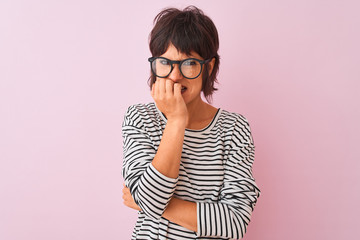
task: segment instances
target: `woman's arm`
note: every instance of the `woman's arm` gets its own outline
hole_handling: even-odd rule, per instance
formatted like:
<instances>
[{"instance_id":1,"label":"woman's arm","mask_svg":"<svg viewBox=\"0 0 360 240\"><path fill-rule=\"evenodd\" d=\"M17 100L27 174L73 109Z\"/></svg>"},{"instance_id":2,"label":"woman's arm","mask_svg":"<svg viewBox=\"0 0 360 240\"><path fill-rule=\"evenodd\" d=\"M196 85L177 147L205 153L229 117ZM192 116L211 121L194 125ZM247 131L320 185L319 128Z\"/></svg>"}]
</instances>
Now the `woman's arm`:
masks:
<instances>
[{"instance_id":1,"label":"woman's arm","mask_svg":"<svg viewBox=\"0 0 360 240\"><path fill-rule=\"evenodd\" d=\"M252 166L254 158L254 146L250 145L245 145L234 152L227 161L225 168L224 185L220 192L220 197L218 202L197 202L198 228L196 233L198 237L217 236L239 239L243 238L247 230L247 227L250 222L253 211L258 198L260 195L260 191L255 182L255 180L252 175Z\"/></svg>"},{"instance_id":2,"label":"woman's arm","mask_svg":"<svg viewBox=\"0 0 360 240\"><path fill-rule=\"evenodd\" d=\"M169 203L163 215L163 217L186 228L195 232L197 231L197 203L184 200L183 200L173 197Z\"/></svg>"},{"instance_id":3,"label":"woman's arm","mask_svg":"<svg viewBox=\"0 0 360 240\"><path fill-rule=\"evenodd\" d=\"M181 121L175 120L168 120L164 130L162 138L156 154L151 164L161 173L170 178L174 178L174 179L178 177L181 158L182 149L184 137L185 129L185 125Z\"/></svg>"},{"instance_id":4,"label":"woman's arm","mask_svg":"<svg viewBox=\"0 0 360 240\"><path fill-rule=\"evenodd\" d=\"M170 80L159 79L153 86L152 94L157 106L167 117L167 123L161 137L160 145L157 150L154 149L153 144L149 138L141 120L143 117L140 112L135 109L129 109L123 124L124 154L123 174L126 184L129 188L136 204L150 217L159 219L163 213L174 192L178 177L183 142L187 118L187 109L181 94L181 84L175 84Z\"/></svg>"},{"instance_id":5,"label":"woman's arm","mask_svg":"<svg viewBox=\"0 0 360 240\"><path fill-rule=\"evenodd\" d=\"M122 171L125 184L128 187L135 202L143 211L147 216L158 220L162 215L175 190L178 178L170 178L161 173L151 164L156 154L156 150L153 143L145 129L143 115L144 107L141 105L134 105L129 108L125 116L122 129L124 145L123 143L124 156L123 167Z\"/></svg>"},{"instance_id":6,"label":"woman's arm","mask_svg":"<svg viewBox=\"0 0 360 240\"><path fill-rule=\"evenodd\" d=\"M162 216L170 221L171 221L186 228L195 232L197 231L197 207L195 202L191 202L183 200L173 197L170 201L165 211ZM123 193L123 199L126 206L134 209L140 211L142 210L135 202L131 194L129 189L124 184Z\"/></svg>"},{"instance_id":7,"label":"woman's arm","mask_svg":"<svg viewBox=\"0 0 360 240\"><path fill-rule=\"evenodd\" d=\"M198 229L196 233L198 237L215 236L219 236L238 239L243 238L247 230L247 227L250 222L252 214L260 194L260 190L257 185L253 176L252 170L255 154L255 147L252 136L249 123L243 116L237 114L236 117L231 144L231 148L224 164L224 181L223 186L220 191L219 200L216 202L197 202Z\"/></svg>"},{"instance_id":8,"label":"woman's arm","mask_svg":"<svg viewBox=\"0 0 360 240\"><path fill-rule=\"evenodd\" d=\"M187 124L188 114L186 105L181 95L181 85L170 80L158 79L153 85L151 94L159 110L165 114L167 118L167 123L157 152L152 162L153 166L160 172L166 176L172 178L178 178L180 163L186 124Z\"/></svg>"},{"instance_id":9,"label":"woman's arm","mask_svg":"<svg viewBox=\"0 0 360 240\"><path fill-rule=\"evenodd\" d=\"M165 211L162 216L167 219L195 232L198 237L214 237L219 236L223 237L239 239L244 237L254 209L257 199L260 195L260 191L256 184L252 174L252 166L254 158L254 146L251 144L246 144L237 149L233 149L234 153L229 156L228 162L225 168L224 185L220 192L220 199L216 202L191 202L172 197Z\"/></svg>"},{"instance_id":10,"label":"woman's arm","mask_svg":"<svg viewBox=\"0 0 360 240\"><path fill-rule=\"evenodd\" d=\"M247 227L250 222L252 213L256 204L257 200L260 195L260 190L256 183L252 173L252 167L255 155L255 148L249 124L245 118L238 116L235 125L232 140L232 148L227 156L227 160L224 166L224 183L219 195L219 200L212 202L207 201L201 202L190 202L178 199L173 197L163 215L167 219L191 230L195 231L198 237L214 237L219 236L227 238L232 238L239 239L244 237Z\"/></svg>"}]
</instances>

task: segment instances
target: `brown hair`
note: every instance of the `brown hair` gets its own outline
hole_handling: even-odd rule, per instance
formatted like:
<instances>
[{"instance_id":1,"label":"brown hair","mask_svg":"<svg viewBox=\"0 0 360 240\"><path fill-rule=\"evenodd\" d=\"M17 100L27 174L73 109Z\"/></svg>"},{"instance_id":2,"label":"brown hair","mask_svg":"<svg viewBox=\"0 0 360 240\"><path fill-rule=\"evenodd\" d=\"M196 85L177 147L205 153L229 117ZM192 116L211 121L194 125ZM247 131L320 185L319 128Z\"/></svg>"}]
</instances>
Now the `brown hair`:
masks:
<instances>
[{"instance_id":1,"label":"brown hair","mask_svg":"<svg viewBox=\"0 0 360 240\"><path fill-rule=\"evenodd\" d=\"M182 10L174 8L167 8L161 11L154 19L154 26L149 36L149 45L152 56L155 57L159 56L166 52L170 44L173 44L179 51L188 55L193 51L199 54L202 58L207 59L215 58L215 62L211 73L209 76L209 63L205 64L204 67L202 77L202 91L207 101L211 102L213 92L218 89L214 87L214 83L217 82L217 75L219 67L219 56L217 52L219 47L219 41L217 29L211 19L203 13L203 11L194 6L189 6ZM152 72L149 81L150 89L157 78Z\"/></svg>"}]
</instances>

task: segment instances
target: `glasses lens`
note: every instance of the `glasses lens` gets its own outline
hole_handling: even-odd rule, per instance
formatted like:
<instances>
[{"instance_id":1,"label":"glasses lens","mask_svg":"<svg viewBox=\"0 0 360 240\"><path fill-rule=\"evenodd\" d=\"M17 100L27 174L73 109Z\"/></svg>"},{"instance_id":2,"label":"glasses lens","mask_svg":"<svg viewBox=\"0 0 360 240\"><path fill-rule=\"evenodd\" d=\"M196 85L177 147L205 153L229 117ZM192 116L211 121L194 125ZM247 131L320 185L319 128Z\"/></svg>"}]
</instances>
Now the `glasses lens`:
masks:
<instances>
[{"instance_id":1,"label":"glasses lens","mask_svg":"<svg viewBox=\"0 0 360 240\"><path fill-rule=\"evenodd\" d=\"M171 62L168 60L164 58L156 58L152 63L152 69L156 76L157 75L159 77L165 77L170 73L171 69Z\"/></svg>"},{"instance_id":2,"label":"glasses lens","mask_svg":"<svg viewBox=\"0 0 360 240\"><path fill-rule=\"evenodd\" d=\"M184 61L181 66L181 72L183 73L184 77L189 78L195 78L200 74L201 70L201 63L198 61L194 59L189 59L185 61Z\"/></svg>"}]
</instances>

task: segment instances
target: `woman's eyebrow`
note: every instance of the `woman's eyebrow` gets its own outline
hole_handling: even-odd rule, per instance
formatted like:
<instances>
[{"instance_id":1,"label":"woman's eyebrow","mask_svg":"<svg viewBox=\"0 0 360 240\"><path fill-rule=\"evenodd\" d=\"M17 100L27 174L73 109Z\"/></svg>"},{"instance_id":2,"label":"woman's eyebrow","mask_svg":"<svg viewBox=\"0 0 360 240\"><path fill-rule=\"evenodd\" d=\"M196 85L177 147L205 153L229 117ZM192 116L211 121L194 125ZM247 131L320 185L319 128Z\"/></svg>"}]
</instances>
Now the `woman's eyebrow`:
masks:
<instances>
[{"instance_id":1,"label":"woman's eyebrow","mask_svg":"<svg viewBox=\"0 0 360 240\"><path fill-rule=\"evenodd\" d=\"M175 59L173 59L162 55L158 57L162 57L168 59L172 61L181 61L187 59L193 58L201 60L202 58L201 57L191 56L186 56L185 58Z\"/></svg>"}]
</instances>

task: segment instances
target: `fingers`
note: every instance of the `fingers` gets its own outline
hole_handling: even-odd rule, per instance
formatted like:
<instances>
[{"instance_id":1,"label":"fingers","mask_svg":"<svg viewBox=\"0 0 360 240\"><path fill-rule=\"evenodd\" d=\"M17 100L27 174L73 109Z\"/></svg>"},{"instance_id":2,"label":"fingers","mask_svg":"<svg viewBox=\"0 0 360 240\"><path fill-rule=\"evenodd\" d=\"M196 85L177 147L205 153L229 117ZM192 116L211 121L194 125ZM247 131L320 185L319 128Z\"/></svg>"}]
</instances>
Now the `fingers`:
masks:
<instances>
[{"instance_id":1,"label":"fingers","mask_svg":"<svg viewBox=\"0 0 360 240\"><path fill-rule=\"evenodd\" d=\"M122 191L123 193L123 197L122 195L124 205L131 208L136 210L141 211L141 209L135 202L130 192L130 189L125 186L125 183L124 185L123 183L124 187Z\"/></svg>"},{"instance_id":2,"label":"fingers","mask_svg":"<svg viewBox=\"0 0 360 240\"><path fill-rule=\"evenodd\" d=\"M173 81L169 80L166 80L166 97L169 98L173 97L174 93L174 85Z\"/></svg>"},{"instance_id":3,"label":"fingers","mask_svg":"<svg viewBox=\"0 0 360 240\"><path fill-rule=\"evenodd\" d=\"M163 98L165 96L166 90L165 83L165 79L160 79L159 84L157 84L158 90L158 92L157 93L160 98Z\"/></svg>"},{"instance_id":4,"label":"fingers","mask_svg":"<svg viewBox=\"0 0 360 240\"><path fill-rule=\"evenodd\" d=\"M124 203L124 204L128 206L129 204L130 201L131 203L132 198L129 188L128 189L125 185L122 191L123 193L122 199L123 197Z\"/></svg>"},{"instance_id":5,"label":"fingers","mask_svg":"<svg viewBox=\"0 0 360 240\"><path fill-rule=\"evenodd\" d=\"M124 187L122 191L124 194L128 194L129 193L130 195L130 189L125 186Z\"/></svg>"},{"instance_id":6,"label":"fingers","mask_svg":"<svg viewBox=\"0 0 360 240\"><path fill-rule=\"evenodd\" d=\"M153 82L152 96L158 109L165 114L168 120L172 118L175 119L181 119L186 118L187 112L186 105L183 98L181 93L181 89L182 85L173 81L169 79L158 78L154 84Z\"/></svg>"},{"instance_id":7,"label":"fingers","mask_svg":"<svg viewBox=\"0 0 360 240\"><path fill-rule=\"evenodd\" d=\"M181 97L181 89L182 87L180 83L175 83L174 86L174 96L177 97Z\"/></svg>"},{"instance_id":8,"label":"fingers","mask_svg":"<svg viewBox=\"0 0 360 240\"><path fill-rule=\"evenodd\" d=\"M158 79L153 83L151 91L151 96L154 98L162 99L166 98L171 97L174 95L174 82L171 80L161 78L159 79Z\"/></svg>"}]
</instances>

